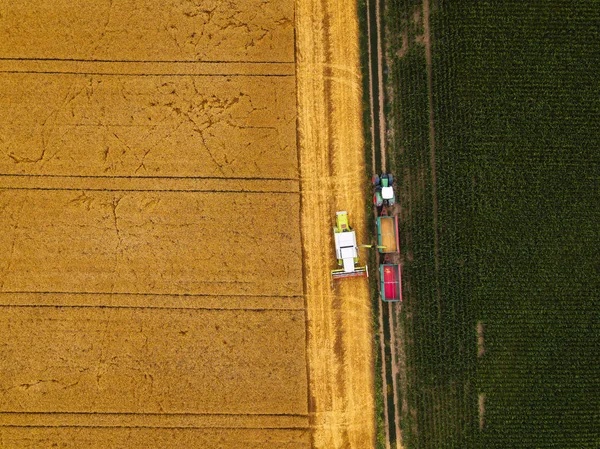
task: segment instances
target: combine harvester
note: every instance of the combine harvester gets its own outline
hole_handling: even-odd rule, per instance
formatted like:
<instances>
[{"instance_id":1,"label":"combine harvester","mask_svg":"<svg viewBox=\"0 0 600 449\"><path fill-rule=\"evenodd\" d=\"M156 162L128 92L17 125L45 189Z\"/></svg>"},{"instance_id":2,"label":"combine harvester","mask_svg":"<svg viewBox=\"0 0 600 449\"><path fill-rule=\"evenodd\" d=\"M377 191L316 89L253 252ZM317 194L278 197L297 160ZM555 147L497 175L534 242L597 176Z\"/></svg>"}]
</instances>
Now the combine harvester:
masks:
<instances>
[{"instance_id":1,"label":"combine harvester","mask_svg":"<svg viewBox=\"0 0 600 449\"><path fill-rule=\"evenodd\" d=\"M335 244L335 249L338 266L343 267L331 271L332 279L336 279L352 277L368 277L368 268L366 265L362 267L357 265L359 261L358 252L358 248L355 231L350 226L348 220L348 215L346 211L338 211L336 214L336 225L333 229Z\"/></svg>"}]
</instances>

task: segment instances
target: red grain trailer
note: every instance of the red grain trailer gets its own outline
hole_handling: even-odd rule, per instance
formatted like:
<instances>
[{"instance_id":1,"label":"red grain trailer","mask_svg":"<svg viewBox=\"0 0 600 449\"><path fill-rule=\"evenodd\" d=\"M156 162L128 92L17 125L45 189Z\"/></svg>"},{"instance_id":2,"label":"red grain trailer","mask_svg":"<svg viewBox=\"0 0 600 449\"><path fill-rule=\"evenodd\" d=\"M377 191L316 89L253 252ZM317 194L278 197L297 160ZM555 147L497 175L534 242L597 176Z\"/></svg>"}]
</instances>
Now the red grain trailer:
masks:
<instances>
[{"instance_id":1,"label":"red grain trailer","mask_svg":"<svg viewBox=\"0 0 600 449\"><path fill-rule=\"evenodd\" d=\"M382 300L388 302L401 302L402 300L401 265L395 264L380 264L380 292Z\"/></svg>"}]
</instances>

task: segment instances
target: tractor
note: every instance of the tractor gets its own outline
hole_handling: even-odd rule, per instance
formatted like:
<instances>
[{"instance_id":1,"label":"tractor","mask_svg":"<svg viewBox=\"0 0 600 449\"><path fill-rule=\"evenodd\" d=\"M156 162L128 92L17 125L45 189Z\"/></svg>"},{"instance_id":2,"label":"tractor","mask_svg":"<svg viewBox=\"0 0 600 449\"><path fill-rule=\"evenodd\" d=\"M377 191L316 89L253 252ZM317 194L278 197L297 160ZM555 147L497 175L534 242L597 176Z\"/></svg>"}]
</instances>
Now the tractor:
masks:
<instances>
[{"instance_id":1,"label":"tractor","mask_svg":"<svg viewBox=\"0 0 600 449\"><path fill-rule=\"evenodd\" d=\"M393 174L383 174L380 176L375 174L372 180L374 187L374 194L373 201L379 212L380 212L384 206L393 206L395 203L395 195L393 187Z\"/></svg>"}]
</instances>

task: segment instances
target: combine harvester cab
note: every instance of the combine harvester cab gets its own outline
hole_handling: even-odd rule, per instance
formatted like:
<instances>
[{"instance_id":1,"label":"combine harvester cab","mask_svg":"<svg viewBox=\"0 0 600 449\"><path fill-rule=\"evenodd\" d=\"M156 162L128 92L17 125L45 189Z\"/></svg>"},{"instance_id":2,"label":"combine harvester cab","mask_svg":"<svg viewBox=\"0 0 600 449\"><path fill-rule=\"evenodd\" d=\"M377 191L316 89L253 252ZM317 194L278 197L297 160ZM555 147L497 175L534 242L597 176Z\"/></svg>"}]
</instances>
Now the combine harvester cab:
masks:
<instances>
[{"instance_id":1,"label":"combine harvester cab","mask_svg":"<svg viewBox=\"0 0 600 449\"><path fill-rule=\"evenodd\" d=\"M368 266L362 267L358 266L359 259L358 254L358 247L355 232L350 226L348 220L348 215L346 211L338 211L336 214L336 225L333 229L336 255L338 265L342 268L331 271L332 279L346 278L351 277L368 277Z\"/></svg>"}]
</instances>

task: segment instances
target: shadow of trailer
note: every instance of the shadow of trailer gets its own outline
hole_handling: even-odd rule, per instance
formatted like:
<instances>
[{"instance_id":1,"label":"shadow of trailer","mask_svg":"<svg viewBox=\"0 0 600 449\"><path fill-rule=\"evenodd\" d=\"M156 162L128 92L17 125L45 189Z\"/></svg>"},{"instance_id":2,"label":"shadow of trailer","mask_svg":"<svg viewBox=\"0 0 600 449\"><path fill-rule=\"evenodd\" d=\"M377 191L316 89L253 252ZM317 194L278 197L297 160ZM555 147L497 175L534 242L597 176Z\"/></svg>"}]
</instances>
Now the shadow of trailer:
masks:
<instances>
[{"instance_id":1,"label":"shadow of trailer","mask_svg":"<svg viewBox=\"0 0 600 449\"><path fill-rule=\"evenodd\" d=\"M380 291L381 299L386 302L402 302L402 272L401 265L395 264L380 264Z\"/></svg>"}]
</instances>

